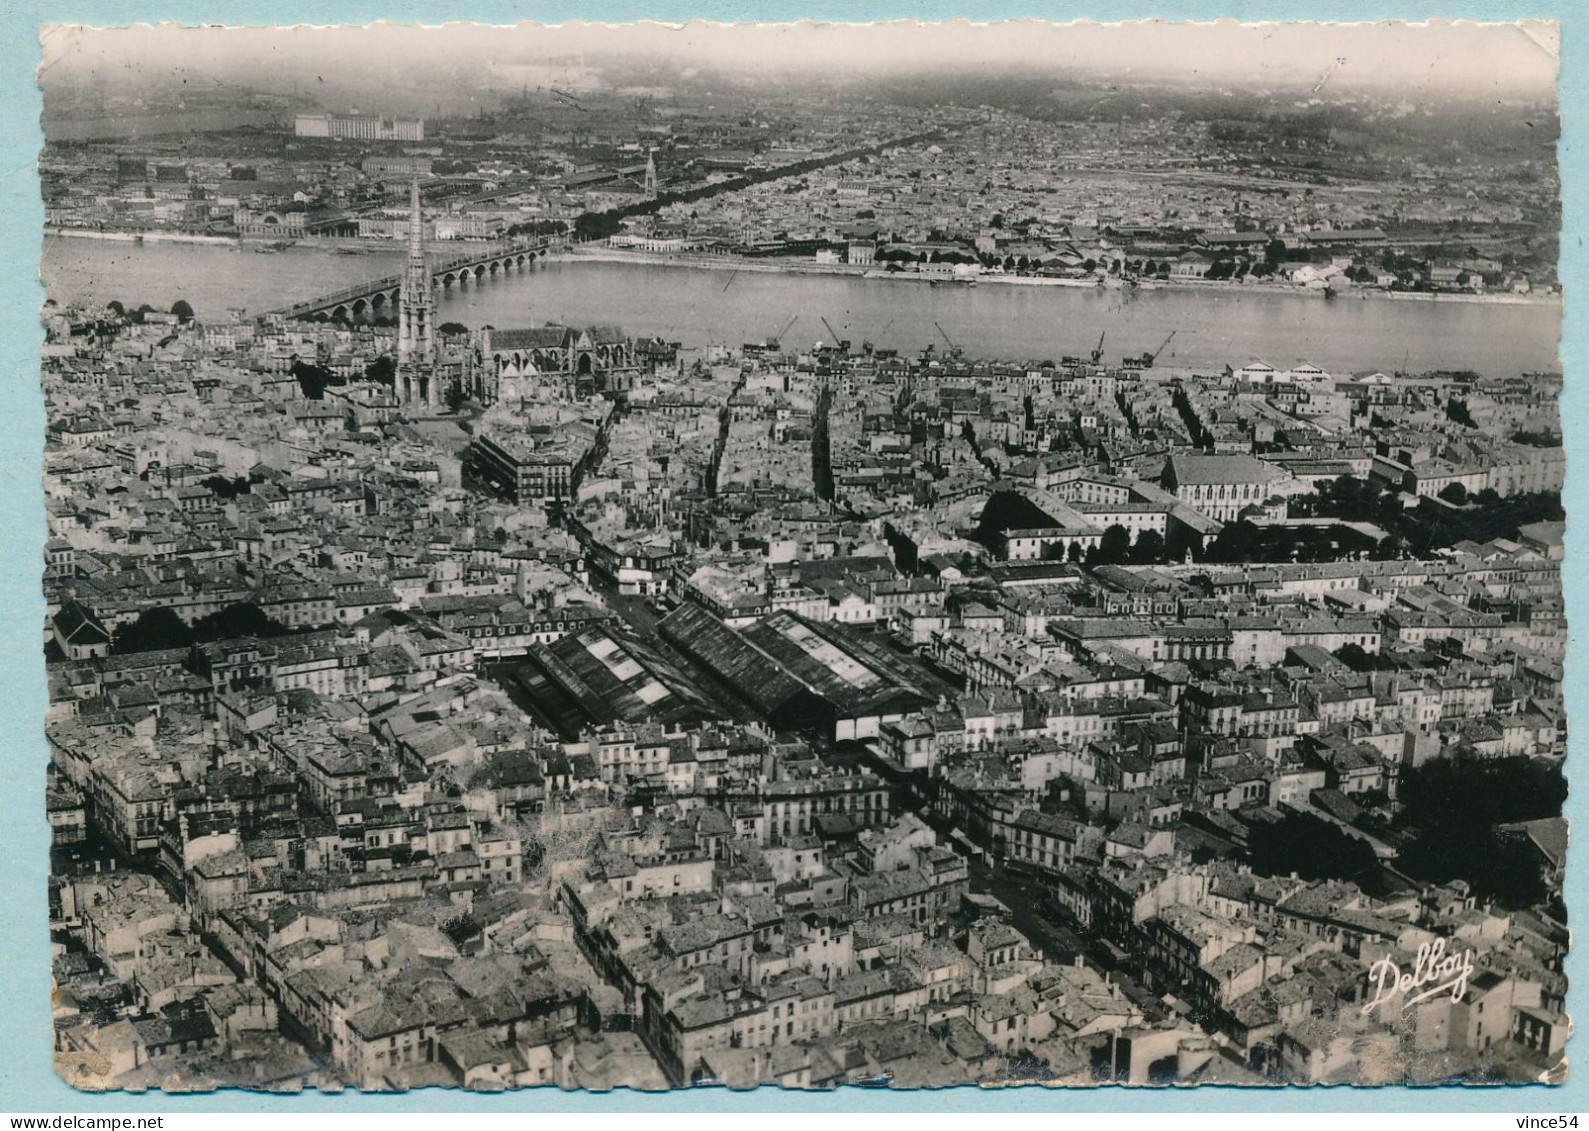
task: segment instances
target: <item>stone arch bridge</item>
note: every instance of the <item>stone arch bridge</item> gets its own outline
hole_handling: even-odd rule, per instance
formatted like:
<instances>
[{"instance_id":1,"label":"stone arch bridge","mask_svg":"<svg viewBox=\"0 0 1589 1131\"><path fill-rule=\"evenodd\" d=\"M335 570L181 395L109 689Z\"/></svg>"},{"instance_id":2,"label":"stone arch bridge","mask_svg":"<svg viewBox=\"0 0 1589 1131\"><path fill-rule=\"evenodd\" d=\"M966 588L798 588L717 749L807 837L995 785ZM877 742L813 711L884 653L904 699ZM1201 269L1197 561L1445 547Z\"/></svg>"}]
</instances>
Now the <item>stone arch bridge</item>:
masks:
<instances>
[{"instance_id":1,"label":"stone arch bridge","mask_svg":"<svg viewBox=\"0 0 1589 1131\"><path fill-rule=\"evenodd\" d=\"M403 280L401 274L362 283L270 312L290 320L369 322L384 316L396 317ZM479 248L431 266L432 286L443 290L453 287L478 286L493 277L528 268L549 249L551 243L545 240L487 248Z\"/></svg>"}]
</instances>

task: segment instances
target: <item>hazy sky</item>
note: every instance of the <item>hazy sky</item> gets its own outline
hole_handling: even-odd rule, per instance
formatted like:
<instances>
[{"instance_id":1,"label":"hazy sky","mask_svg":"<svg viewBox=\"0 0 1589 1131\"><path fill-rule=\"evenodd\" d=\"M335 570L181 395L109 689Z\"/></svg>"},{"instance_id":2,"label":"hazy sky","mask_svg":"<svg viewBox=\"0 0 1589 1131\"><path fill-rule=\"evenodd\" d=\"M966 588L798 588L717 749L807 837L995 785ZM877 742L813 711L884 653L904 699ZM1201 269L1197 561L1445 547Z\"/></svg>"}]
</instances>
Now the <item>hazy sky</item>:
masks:
<instances>
[{"instance_id":1,"label":"hazy sky","mask_svg":"<svg viewBox=\"0 0 1589 1131\"><path fill-rule=\"evenodd\" d=\"M1543 21L1512 24L1174 24L1155 21L1107 25L1011 21L981 26L964 22L729 26L704 23L493 27L461 24L427 28L387 25L328 28L181 28L170 25L122 29L48 28L42 33L44 90L64 89L97 74L107 90L168 75L175 69L262 89L314 91L330 109L355 92L386 88L391 99L441 101L454 108L471 94L497 93L540 80L590 85L602 63L637 57L670 63L686 73L693 68L778 72L816 70L842 74L957 71L989 67L1052 68L1058 75L1082 68L1144 78L1172 76L1225 84L1272 86L1326 80L1325 87L1402 86L1410 92L1548 93L1556 82L1558 25Z\"/></svg>"}]
</instances>

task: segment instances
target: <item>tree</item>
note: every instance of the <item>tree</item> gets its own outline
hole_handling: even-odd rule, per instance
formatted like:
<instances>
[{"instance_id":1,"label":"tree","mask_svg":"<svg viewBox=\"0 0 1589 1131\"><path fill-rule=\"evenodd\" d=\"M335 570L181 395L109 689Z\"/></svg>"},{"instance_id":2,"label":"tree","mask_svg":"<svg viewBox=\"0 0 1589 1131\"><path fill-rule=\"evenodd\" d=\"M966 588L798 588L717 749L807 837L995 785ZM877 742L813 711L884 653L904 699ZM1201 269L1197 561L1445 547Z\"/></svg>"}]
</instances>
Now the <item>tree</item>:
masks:
<instances>
[{"instance_id":1,"label":"tree","mask_svg":"<svg viewBox=\"0 0 1589 1131\"><path fill-rule=\"evenodd\" d=\"M1163 560L1165 547L1163 538L1156 530L1146 529L1140 532L1132 549L1131 560L1137 564L1151 564Z\"/></svg>"},{"instance_id":2,"label":"tree","mask_svg":"<svg viewBox=\"0 0 1589 1131\"><path fill-rule=\"evenodd\" d=\"M1131 541L1129 532L1123 525L1113 524L1106 529L1099 543L1099 560L1101 564L1124 564L1130 559Z\"/></svg>"},{"instance_id":3,"label":"tree","mask_svg":"<svg viewBox=\"0 0 1589 1131\"><path fill-rule=\"evenodd\" d=\"M1469 428L1478 428L1471 415L1465 402L1454 399L1447 401L1446 410L1447 417L1457 423Z\"/></svg>"},{"instance_id":4,"label":"tree","mask_svg":"<svg viewBox=\"0 0 1589 1131\"><path fill-rule=\"evenodd\" d=\"M335 385L339 386L345 384L344 379L323 367L308 364L300 360L293 363L290 373L298 380L304 399L317 400L323 399L323 394L326 387Z\"/></svg>"},{"instance_id":5,"label":"tree","mask_svg":"<svg viewBox=\"0 0 1589 1131\"><path fill-rule=\"evenodd\" d=\"M395 360L391 356L383 355L366 364L365 373L366 380L383 384L390 385L395 384L396 366Z\"/></svg>"},{"instance_id":6,"label":"tree","mask_svg":"<svg viewBox=\"0 0 1589 1131\"><path fill-rule=\"evenodd\" d=\"M171 306L170 313L178 318L179 322L186 323L192 321L195 316L192 306L184 300L179 299Z\"/></svg>"},{"instance_id":7,"label":"tree","mask_svg":"<svg viewBox=\"0 0 1589 1131\"><path fill-rule=\"evenodd\" d=\"M1510 437L1514 443L1538 447L1562 447L1562 436L1559 432L1546 429L1537 431L1519 430Z\"/></svg>"},{"instance_id":8,"label":"tree","mask_svg":"<svg viewBox=\"0 0 1589 1131\"><path fill-rule=\"evenodd\" d=\"M1392 534L1383 540L1370 555L1371 560L1391 561L1404 559L1409 556L1411 548L1409 541L1403 536L1399 534Z\"/></svg>"},{"instance_id":9,"label":"tree","mask_svg":"<svg viewBox=\"0 0 1589 1131\"><path fill-rule=\"evenodd\" d=\"M242 494L250 493L252 484L249 479L242 477L229 478L221 475L214 475L199 481L199 485L207 488L223 501L232 499Z\"/></svg>"},{"instance_id":10,"label":"tree","mask_svg":"<svg viewBox=\"0 0 1589 1131\"><path fill-rule=\"evenodd\" d=\"M1423 827L1455 837L1475 827L1559 816L1567 796L1567 786L1560 764L1550 764L1524 756L1481 759L1439 758L1403 772L1398 792L1404 822L1410 827Z\"/></svg>"},{"instance_id":11,"label":"tree","mask_svg":"<svg viewBox=\"0 0 1589 1131\"><path fill-rule=\"evenodd\" d=\"M1084 552L1080 543L1072 540L1068 547L1067 554L1067 558L1070 563L1079 564L1084 560Z\"/></svg>"},{"instance_id":12,"label":"tree","mask_svg":"<svg viewBox=\"0 0 1589 1131\"><path fill-rule=\"evenodd\" d=\"M448 387L445 399L448 412L458 413L467 400L467 396L461 384L455 383Z\"/></svg>"},{"instance_id":13,"label":"tree","mask_svg":"<svg viewBox=\"0 0 1589 1131\"><path fill-rule=\"evenodd\" d=\"M1262 539L1256 527L1246 520L1238 520L1223 527L1207 548L1206 555L1210 561L1238 563L1258 560L1262 548Z\"/></svg>"},{"instance_id":14,"label":"tree","mask_svg":"<svg viewBox=\"0 0 1589 1131\"><path fill-rule=\"evenodd\" d=\"M281 623L273 619L257 605L250 602L236 602L195 622L192 632L196 639L208 641L252 637L270 637L284 634L287 630Z\"/></svg>"},{"instance_id":15,"label":"tree","mask_svg":"<svg viewBox=\"0 0 1589 1131\"><path fill-rule=\"evenodd\" d=\"M1460 481L1453 481L1439 492L1440 498L1456 506L1465 506L1468 501L1468 493L1466 488Z\"/></svg>"},{"instance_id":16,"label":"tree","mask_svg":"<svg viewBox=\"0 0 1589 1131\"><path fill-rule=\"evenodd\" d=\"M1441 758L1403 772L1398 797L1402 807L1397 823L1412 837L1398 857L1397 866L1415 878L1441 883L1460 878L1469 884L1477 897L1511 908L1535 906L1549 895L1540 858L1523 840L1500 833L1497 825L1560 816L1568 790L1559 765L1548 765L1524 756L1491 759Z\"/></svg>"},{"instance_id":17,"label":"tree","mask_svg":"<svg viewBox=\"0 0 1589 1131\"><path fill-rule=\"evenodd\" d=\"M1354 642L1349 642L1334 652L1335 657L1356 672L1369 672L1381 669L1382 664L1377 654L1367 652L1362 646Z\"/></svg>"},{"instance_id":18,"label":"tree","mask_svg":"<svg viewBox=\"0 0 1589 1131\"><path fill-rule=\"evenodd\" d=\"M1248 849L1254 873L1268 876L1288 876L1294 873L1303 880L1338 879L1360 879L1378 872L1378 858L1370 845L1334 823L1311 814L1290 811L1279 821L1257 825L1250 834Z\"/></svg>"},{"instance_id":19,"label":"tree","mask_svg":"<svg viewBox=\"0 0 1589 1131\"><path fill-rule=\"evenodd\" d=\"M169 607L160 607L144 610L134 622L122 626L114 632L113 647L118 654L189 647L193 640L193 635L187 624Z\"/></svg>"},{"instance_id":20,"label":"tree","mask_svg":"<svg viewBox=\"0 0 1589 1131\"><path fill-rule=\"evenodd\" d=\"M438 333L445 335L465 335L469 333L468 327L463 324L454 321L450 321L441 324L438 328Z\"/></svg>"}]
</instances>

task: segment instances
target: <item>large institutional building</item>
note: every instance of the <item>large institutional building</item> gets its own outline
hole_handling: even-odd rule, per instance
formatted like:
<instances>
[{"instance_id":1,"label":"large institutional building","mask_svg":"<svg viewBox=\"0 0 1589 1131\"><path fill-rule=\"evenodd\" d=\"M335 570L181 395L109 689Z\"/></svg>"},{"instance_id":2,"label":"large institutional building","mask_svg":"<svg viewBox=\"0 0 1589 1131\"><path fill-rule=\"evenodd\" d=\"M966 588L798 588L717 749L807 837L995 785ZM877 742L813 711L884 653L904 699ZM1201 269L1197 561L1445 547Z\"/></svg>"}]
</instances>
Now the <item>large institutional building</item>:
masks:
<instances>
[{"instance_id":1,"label":"large institutional building","mask_svg":"<svg viewBox=\"0 0 1589 1131\"><path fill-rule=\"evenodd\" d=\"M465 482L512 502L546 504L571 498L575 461L566 452L556 448L542 450L530 437L507 432L475 436L466 450L463 461L463 471Z\"/></svg>"},{"instance_id":2,"label":"large institutional building","mask_svg":"<svg viewBox=\"0 0 1589 1131\"><path fill-rule=\"evenodd\" d=\"M301 137L326 138L341 140L419 142L424 140L424 119L403 119L361 115L336 115L321 113L297 115L295 121L295 135Z\"/></svg>"}]
</instances>

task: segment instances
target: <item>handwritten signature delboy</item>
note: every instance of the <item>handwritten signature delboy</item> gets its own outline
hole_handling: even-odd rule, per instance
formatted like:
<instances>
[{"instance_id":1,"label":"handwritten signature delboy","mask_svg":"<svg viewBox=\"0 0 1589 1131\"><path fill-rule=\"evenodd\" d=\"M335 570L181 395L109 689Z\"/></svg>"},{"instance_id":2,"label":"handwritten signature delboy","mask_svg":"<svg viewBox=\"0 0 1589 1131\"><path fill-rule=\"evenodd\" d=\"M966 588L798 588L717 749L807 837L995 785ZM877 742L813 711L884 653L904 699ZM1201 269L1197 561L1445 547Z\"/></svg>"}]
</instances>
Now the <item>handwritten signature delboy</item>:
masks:
<instances>
[{"instance_id":1,"label":"handwritten signature delboy","mask_svg":"<svg viewBox=\"0 0 1589 1131\"><path fill-rule=\"evenodd\" d=\"M1421 1001L1449 992L1452 1002L1459 1001L1465 992L1473 972L1472 952L1448 953L1446 939L1437 939L1420 947L1411 970L1406 972L1389 956L1377 960L1370 968L1369 976L1375 987L1374 996L1364 1005L1364 1013L1401 995L1407 995L1402 1002L1403 1011Z\"/></svg>"}]
</instances>

